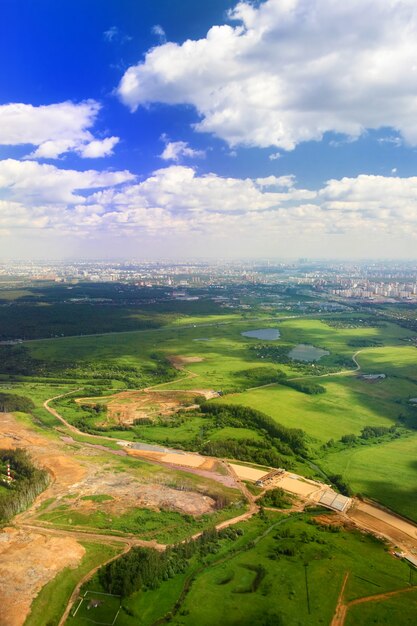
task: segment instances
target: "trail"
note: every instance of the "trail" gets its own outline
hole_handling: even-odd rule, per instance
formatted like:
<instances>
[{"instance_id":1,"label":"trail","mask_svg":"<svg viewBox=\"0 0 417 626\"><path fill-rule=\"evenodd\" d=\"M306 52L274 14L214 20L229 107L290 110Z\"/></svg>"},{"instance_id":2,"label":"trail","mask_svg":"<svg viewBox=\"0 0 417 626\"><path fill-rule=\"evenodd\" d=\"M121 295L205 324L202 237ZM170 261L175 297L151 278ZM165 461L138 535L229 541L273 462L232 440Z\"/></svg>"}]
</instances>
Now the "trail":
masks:
<instances>
[{"instance_id":1,"label":"trail","mask_svg":"<svg viewBox=\"0 0 417 626\"><path fill-rule=\"evenodd\" d=\"M330 626L343 626L346 616L347 608L344 602L344 594L346 586L349 576L349 572L346 572L338 598L336 607L334 615Z\"/></svg>"},{"instance_id":2,"label":"trail","mask_svg":"<svg viewBox=\"0 0 417 626\"><path fill-rule=\"evenodd\" d=\"M112 562L130 550L130 546L126 545L122 552L117 553L117 554L106 561L102 563L97 566L83 577L77 584L75 588L72 593L65 610L57 626L64 626L73 605L78 595L83 584L89 580L100 568Z\"/></svg>"},{"instance_id":3,"label":"trail","mask_svg":"<svg viewBox=\"0 0 417 626\"><path fill-rule=\"evenodd\" d=\"M347 602L344 601L344 594L349 575L349 572L346 572L338 599L335 611L330 626L344 626L349 609L353 606L371 602L376 602L383 601L404 593L412 592L417 590L417 585L408 586L408 587L373 595L361 597Z\"/></svg>"},{"instance_id":4,"label":"trail","mask_svg":"<svg viewBox=\"0 0 417 626\"><path fill-rule=\"evenodd\" d=\"M164 551L168 544L162 544L154 540L144 540L136 538L134 535L125 534L125 536L104 534L79 530L62 530L55 528L50 528L40 524L17 522L16 526L23 529L33 531L39 534L58 536L70 536L82 541L93 541L110 544L119 543L125 544L130 548L134 546L157 549L155 550Z\"/></svg>"}]
</instances>

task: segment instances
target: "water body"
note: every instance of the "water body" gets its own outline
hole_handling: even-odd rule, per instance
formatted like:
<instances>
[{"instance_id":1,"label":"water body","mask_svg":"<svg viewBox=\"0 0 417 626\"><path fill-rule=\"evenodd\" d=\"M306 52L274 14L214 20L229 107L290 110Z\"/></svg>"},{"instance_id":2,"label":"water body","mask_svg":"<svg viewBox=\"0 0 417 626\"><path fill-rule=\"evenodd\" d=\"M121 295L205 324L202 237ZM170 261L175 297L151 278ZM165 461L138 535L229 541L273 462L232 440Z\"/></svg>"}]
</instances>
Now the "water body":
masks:
<instances>
[{"instance_id":1,"label":"water body","mask_svg":"<svg viewBox=\"0 0 417 626\"><path fill-rule=\"evenodd\" d=\"M267 328L265 329L259 329L250 331L242 332L241 335L245 337L253 338L263 340L267 340L272 341L280 339L280 330L273 328Z\"/></svg>"},{"instance_id":2,"label":"water body","mask_svg":"<svg viewBox=\"0 0 417 626\"><path fill-rule=\"evenodd\" d=\"M330 354L329 351L315 347L315 346L307 344L299 344L289 352L289 357L293 360L307 362L319 361L322 357Z\"/></svg>"}]
</instances>

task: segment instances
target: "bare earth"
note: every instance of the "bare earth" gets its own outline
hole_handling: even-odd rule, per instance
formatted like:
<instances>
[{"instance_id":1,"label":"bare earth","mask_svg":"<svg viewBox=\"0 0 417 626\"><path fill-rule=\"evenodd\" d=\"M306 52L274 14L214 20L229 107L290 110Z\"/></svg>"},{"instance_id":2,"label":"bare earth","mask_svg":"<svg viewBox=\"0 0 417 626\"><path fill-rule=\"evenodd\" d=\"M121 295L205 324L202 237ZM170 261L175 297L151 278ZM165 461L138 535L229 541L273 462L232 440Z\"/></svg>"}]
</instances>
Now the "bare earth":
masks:
<instances>
[{"instance_id":1,"label":"bare earth","mask_svg":"<svg viewBox=\"0 0 417 626\"><path fill-rule=\"evenodd\" d=\"M307 498L319 490L322 490L322 488L307 482L293 478L289 476L285 476L278 481L277 480L277 485L283 489L290 492Z\"/></svg>"},{"instance_id":2,"label":"bare earth","mask_svg":"<svg viewBox=\"0 0 417 626\"><path fill-rule=\"evenodd\" d=\"M253 468L236 464L229 463L233 470L240 479L247 480L255 482L260 479L268 473L268 471Z\"/></svg>"},{"instance_id":3,"label":"bare earth","mask_svg":"<svg viewBox=\"0 0 417 626\"><path fill-rule=\"evenodd\" d=\"M113 422L128 425L133 424L137 420L159 416L167 417L174 414L182 408L196 408L195 399L197 395L209 399L215 397L219 394L212 390L203 390L199 389L187 391L175 390L159 390L146 389L138 391L124 391L110 396L94 398L77 398L76 403L85 405L106 404L107 410L102 423Z\"/></svg>"},{"instance_id":4,"label":"bare earth","mask_svg":"<svg viewBox=\"0 0 417 626\"><path fill-rule=\"evenodd\" d=\"M0 597L1 601L0 626L22 626L29 612L31 603L43 586L51 580L65 567L77 567L85 553L84 547L71 537L50 537L20 529L6 528L0 533Z\"/></svg>"},{"instance_id":5,"label":"bare earth","mask_svg":"<svg viewBox=\"0 0 417 626\"><path fill-rule=\"evenodd\" d=\"M90 445L79 446L69 437L58 439L43 435L12 415L0 413L0 448L25 448L37 464L47 469L53 477L51 484L38 498L29 510L19 515L13 520L14 528L2 529L0 533L0 626L19 626L24 623L33 600L44 585L52 579L64 568L77 566L85 552L74 533L55 531L48 524L51 535L42 530L38 517L41 505L43 514L63 504L84 513L99 509L116 515L135 507L173 510L194 515L201 515L212 511L215 503L210 497L191 489L186 479L175 488L167 484L172 482L168 463L166 474L163 470L154 476L146 475L142 480L140 473L134 471L114 472L113 451ZM81 498L96 495L108 495L113 498L101 503ZM210 459L199 457L198 465L210 464ZM108 462L103 464L103 452L108 453ZM212 477L212 472L201 470L208 477ZM183 455L186 463L188 455Z\"/></svg>"},{"instance_id":6,"label":"bare earth","mask_svg":"<svg viewBox=\"0 0 417 626\"><path fill-rule=\"evenodd\" d=\"M201 362L205 360L198 356L173 355L168 357L169 360L173 366L177 369L183 369L184 365Z\"/></svg>"},{"instance_id":7,"label":"bare earth","mask_svg":"<svg viewBox=\"0 0 417 626\"><path fill-rule=\"evenodd\" d=\"M395 544L407 551L411 551L417 554L417 527L411 523L391 513L389 513L369 503L359 501L355 501L354 505L348 512L348 517L360 527L373 531L388 538Z\"/></svg>"}]
</instances>

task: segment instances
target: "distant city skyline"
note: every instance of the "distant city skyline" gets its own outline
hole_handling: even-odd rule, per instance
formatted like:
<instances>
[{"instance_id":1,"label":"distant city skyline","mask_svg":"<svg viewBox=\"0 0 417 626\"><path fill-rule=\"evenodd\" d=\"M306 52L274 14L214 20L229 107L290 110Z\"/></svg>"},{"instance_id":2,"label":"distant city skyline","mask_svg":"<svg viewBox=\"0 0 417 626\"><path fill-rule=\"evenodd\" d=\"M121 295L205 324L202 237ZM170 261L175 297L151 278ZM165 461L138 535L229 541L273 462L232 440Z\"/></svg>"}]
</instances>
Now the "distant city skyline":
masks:
<instances>
[{"instance_id":1,"label":"distant city skyline","mask_svg":"<svg viewBox=\"0 0 417 626\"><path fill-rule=\"evenodd\" d=\"M109 0L41 0L33 4L23 0L3 0L0 34L0 260L15 259L248 259L417 259L417 6L413 0L352 0L346 5L330 0L263 0L252 2L213 0L206 5L190 0L117 1Z\"/></svg>"}]
</instances>

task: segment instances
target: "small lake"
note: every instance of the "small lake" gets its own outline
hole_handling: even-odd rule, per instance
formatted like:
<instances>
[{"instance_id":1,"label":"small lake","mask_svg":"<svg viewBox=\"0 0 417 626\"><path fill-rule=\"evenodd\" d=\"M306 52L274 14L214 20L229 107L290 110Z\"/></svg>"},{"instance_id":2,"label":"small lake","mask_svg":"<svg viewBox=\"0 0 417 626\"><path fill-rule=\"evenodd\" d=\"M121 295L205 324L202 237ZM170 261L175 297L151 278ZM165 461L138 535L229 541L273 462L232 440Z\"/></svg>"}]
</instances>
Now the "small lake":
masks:
<instances>
[{"instance_id":1,"label":"small lake","mask_svg":"<svg viewBox=\"0 0 417 626\"><path fill-rule=\"evenodd\" d=\"M289 356L292 360L308 362L318 361L322 357L330 354L329 351L315 347L315 346L307 344L299 344L289 352Z\"/></svg>"},{"instance_id":2,"label":"small lake","mask_svg":"<svg viewBox=\"0 0 417 626\"><path fill-rule=\"evenodd\" d=\"M280 339L280 330L273 328L267 328L265 329L259 329L250 331L242 332L241 335L245 337L253 338L263 340L267 340L272 341Z\"/></svg>"}]
</instances>

